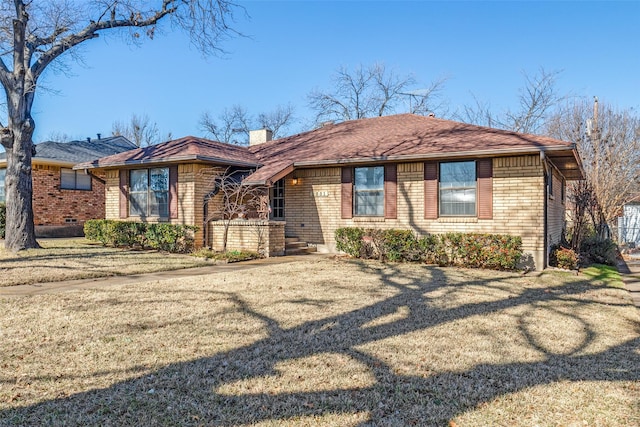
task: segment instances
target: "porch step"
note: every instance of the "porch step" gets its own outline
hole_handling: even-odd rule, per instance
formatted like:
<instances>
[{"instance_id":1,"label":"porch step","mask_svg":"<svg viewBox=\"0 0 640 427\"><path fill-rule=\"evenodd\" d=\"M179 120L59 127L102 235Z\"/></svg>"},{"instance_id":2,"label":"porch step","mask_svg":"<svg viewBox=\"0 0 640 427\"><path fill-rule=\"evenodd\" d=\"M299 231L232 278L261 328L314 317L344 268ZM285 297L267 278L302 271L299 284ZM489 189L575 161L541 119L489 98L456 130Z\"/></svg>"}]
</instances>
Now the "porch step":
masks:
<instances>
[{"instance_id":1,"label":"porch step","mask_svg":"<svg viewBox=\"0 0 640 427\"><path fill-rule=\"evenodd\" d=\"M317 251L317 248L314 246L308 246L308 243L300 241L298 237L285 237L285 255L300 255L312 253Z\"/></svg>"}]
</instances>

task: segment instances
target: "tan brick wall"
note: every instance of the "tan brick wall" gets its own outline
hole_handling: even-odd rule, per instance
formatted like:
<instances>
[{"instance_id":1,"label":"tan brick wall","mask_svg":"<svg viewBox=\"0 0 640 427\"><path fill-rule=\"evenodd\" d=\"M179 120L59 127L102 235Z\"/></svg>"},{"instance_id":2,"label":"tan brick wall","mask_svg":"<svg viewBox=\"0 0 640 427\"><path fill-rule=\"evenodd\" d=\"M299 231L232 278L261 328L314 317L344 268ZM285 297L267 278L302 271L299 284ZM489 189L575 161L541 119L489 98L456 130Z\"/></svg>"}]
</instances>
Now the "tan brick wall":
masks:
<instances>
[{"instance_id":1,"label":"tan brick wall","mask_svg":"<svg viewBox=\"0 0 640 427\"><path fill-rule=\"evenodd\" d=\"M299 170L294 173L299 179L298 185L292 185L292 175L285 179L285 206L286 234L320 246L322 250L335 251L334 231L339 227L356 226L367 228L411 228L419 234L453 232L468 232L501 233L521 236L523 240L523 249L532 256L536 266L541 267L544 261L544 173L539 156L519 156L493 159L493 220L479 220L475 218L440 218L433 220L424 220L424 199L423 162L398 164L398 219L388 219L372 217L341 219L340 206L341 195L340 180L340 168L330 168Z\"/></svg>"},{"instance_id":2,"label":"tan brick wall","mask_svg":"<svg viewBox=\"0 0 640 427\"><path fill-rule=\"evenodd\" d=\"M232 220L229 224L227 240L227 250L242 250L255 251L264 253L267 257L284 255L285 247L285 243L284 222L278 221L242 220ZM211 247L215 250L223 250L224 225L223 221L212 221L210 224Z\"/></svg>"},{"instance_id":3,"label":"tan brick wall","mask_svg":"<svg viewBox=\"0 0 640 427\"><path fill-rule=\"evenodd\" d=\"M61 171L60 166L34 164L32 172L34 222L36 227L45 226L82 226L87 219L102 219L105 215L105 185L96 178L92 178L92 190L74 190L60 189Z\"/></svg>"},{"instance_id":4,"label":"tan brick wall","mask_svg":"<svg viewBox=\"0 0 640 427\"><path fill-rule=\"evenodd\" d=\"M178 218L168 220L171 224L192 225L199 227L198 231L195 235L195 247L201 247L203 243L204 233L203 221L204 215L203 203L204 197L212 188L211 175L212 168L201 164L179 164L178 169L177 195L178 199ZM135 221L140 221L139 217L120 218L120 211L119 170L106 170L106 196L105 217L109 219ZM146 222L156 222L160 219L146 218Z\"/></svg>"}]
</instances>

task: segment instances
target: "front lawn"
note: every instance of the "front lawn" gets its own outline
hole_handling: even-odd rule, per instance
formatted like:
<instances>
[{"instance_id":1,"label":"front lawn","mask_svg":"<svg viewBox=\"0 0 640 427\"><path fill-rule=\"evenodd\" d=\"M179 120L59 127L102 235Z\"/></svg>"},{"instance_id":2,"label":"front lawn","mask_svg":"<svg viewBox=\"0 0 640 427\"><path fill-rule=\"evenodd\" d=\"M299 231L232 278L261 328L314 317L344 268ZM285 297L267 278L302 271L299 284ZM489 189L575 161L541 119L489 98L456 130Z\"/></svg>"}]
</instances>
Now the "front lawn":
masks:
<instances>
[{"instance_id":1,"label":"front lawn","mask_svg":"<svg viewBox=\"0 0 640 427\"><path fill-rule=\"evenodd\" d=\"M158 251L134 251L117 248L105 247L82 238L71 239L44 239L38 240L43 249L32 249L13 253L4 249L4 243L0 243L0 286L11 286L15 285L110 276L147 273L201 266L211 264L187 255L170 254Z\"/></svg>"},{"instance_id":2,"label":"front lawn","mask_svg":"<svg viewBox=\"0 0 640 427\"><path fill-rule=\"evenodd\" d=\"M420 426L533 426L627 426L640 424L640 310L631 305L627 291L609 287L585 275L550 272L535 276L504 272L456 269L323 258L309 258L237 272L221 272L207 276L0 300L0 367L0 425L21 425L313 426L415 425Z\"/></svg>"}]
</instances>

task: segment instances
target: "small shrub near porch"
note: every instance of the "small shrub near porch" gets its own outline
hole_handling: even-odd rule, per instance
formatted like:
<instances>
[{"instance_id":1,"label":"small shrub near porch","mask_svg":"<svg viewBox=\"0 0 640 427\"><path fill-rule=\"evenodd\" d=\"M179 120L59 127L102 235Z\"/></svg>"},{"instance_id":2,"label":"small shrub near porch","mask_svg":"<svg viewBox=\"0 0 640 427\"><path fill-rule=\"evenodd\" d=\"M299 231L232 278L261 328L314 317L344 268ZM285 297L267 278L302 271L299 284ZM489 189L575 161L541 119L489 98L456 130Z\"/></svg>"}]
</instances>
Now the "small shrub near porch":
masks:
<instances>
[{"instance_id":1,"label":"small shrub near porch","mask_svg":"<svg viewBox=\"0 0 640 427\"><path fill-rule=\"evenodd\" d=\"M108 220L88 220L84 226L84 232L87 239L99 242L106 246L152 249L175 253L187 253L192 251L194 247L194 234L198 228L194 226L180 225L161 223L148 223Z\"/></svg>"},{"instance_id":2,"label":"small shrub near porch","mask_svg":"<svg viewBox=\"0 0 640 427\"><path fill-rule=\"evenodd\" d=\"M361 258L376 258L383 261L404 262L423 262L445 266L453 266L505 270L515 270L523 254L521 237L516 236L493 234L465 233L450 233L418 237L411 230L393 229L384 230L374 229L364 229L356 227L345 227L336 230L335 235L337 249L346 253L351 256Z\"/></svg>"},{"instance_id":3,"label":"small shrub near porch","mask_svg":"<svg viewBox=\"0 0 640 427\"><path fill-rule=\"evenodd\" d=\"M4 239L5 237L6 223L6 206L4 203L0 203L0 238Z\"/></svg>"}]
</instances>

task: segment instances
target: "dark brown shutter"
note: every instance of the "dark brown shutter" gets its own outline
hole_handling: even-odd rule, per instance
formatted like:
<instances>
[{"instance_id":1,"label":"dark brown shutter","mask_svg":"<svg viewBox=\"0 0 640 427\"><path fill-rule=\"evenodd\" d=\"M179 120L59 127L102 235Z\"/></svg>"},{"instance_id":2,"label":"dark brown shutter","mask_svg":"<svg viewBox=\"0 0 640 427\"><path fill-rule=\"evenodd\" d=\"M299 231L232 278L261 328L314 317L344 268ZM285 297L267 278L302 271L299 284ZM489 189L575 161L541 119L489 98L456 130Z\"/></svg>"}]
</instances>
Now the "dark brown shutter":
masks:
<instances>
[{"instance_id":1,"label":"dark brown shutter","mask_svg":"<svg viewBox=\"0 0 640 427\"><path fill-rule=\"evenodd\" d=\"M178 173L178 166L174 165L169 167L169 217L173 219L178 217L178 193L177 189Z\"/></svg>"},{"instance_id":2,"label":"dark brown shutter","mask_svg":"<svg viewBox=\"0 0 640 427\"><path fill-rule=\"evenodd\" d=\"M493 199L492 194L493 190L492 175L492 159L482 159L477 161L477 199L478 219L493 219Z\"/></svg>"},{"instance_id":3,"label":"dark brown shutter","mask_svg":"<svg viewBox=\"0 0 640 427\"><path fill-rule=\"evenodd\" d=\"M388 219L397 219L397 164L387 164L384 168L384 216Z\"/></svg>"},{"instance_id":4,"label":"dark brown shutter","mask_svg":"<svg viewBox=\"0 0 640 427\"><path fill-rule=\"evenodd\" d=\"M353 169L349 167L343 167L341 173L341 217L344 219L348 219L353 217L353 187L352 183L353 177Z\"/></svg>"},{"instance_id":5,"label":"dark brown shutter","mask_svg":"<svg viewBox=\"0 0 640 427\"><path fill-rule=\"evenodd\" d=\"M424 219L438 219L438 162L426 162L424 165Z\"/></svg>"},{"instance_id":6,"label":"dark brown shutter","mask_svg":"<svg viewBox=\"0 0 640 427\"><path fill-rule=\"evenodd\" d=\"M128 218L128 187L129 171L120 169L119 174L119 218Z\"/></svg>"}]
</instances>

